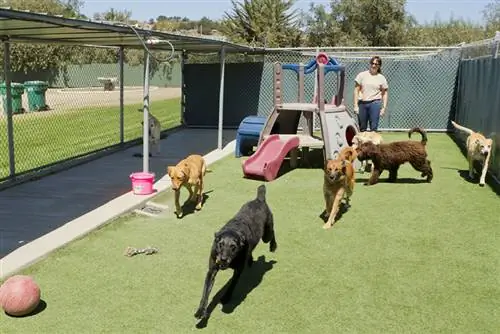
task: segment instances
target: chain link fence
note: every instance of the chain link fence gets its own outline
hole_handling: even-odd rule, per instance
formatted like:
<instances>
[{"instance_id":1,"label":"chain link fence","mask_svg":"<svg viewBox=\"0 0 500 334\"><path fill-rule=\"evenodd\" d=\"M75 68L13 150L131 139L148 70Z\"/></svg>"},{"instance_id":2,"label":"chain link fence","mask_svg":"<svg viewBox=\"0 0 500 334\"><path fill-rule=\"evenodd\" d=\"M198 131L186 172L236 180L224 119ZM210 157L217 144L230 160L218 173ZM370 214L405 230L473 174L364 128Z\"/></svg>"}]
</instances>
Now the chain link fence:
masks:
<instances>
[{"instance_id":1,"label":"chain link fence","mask_svg":"<svg viewBox=\"0 0 500 334\"><path fill-rule=\"evenodd\" d=\"M382 58L382 72L389 82L389 98L388 109L380 124L380 130L406 130L415 126L420 126L430 130L443 131L447 128L448 119L452 104L457 68L460 55L459 49L431 50L390 50L378 49L358 51L354 50L329 48L331 49L280 51L266 56L265 73L263 77L263 87L272 86L272 66L273 62L292 63L306 63L319 52L324 52L345 66L346 81L344 95L344 102L349 111L353 112L354 79L358 73L368 70L370 57L377 55ZM286 102L296 101L298 80L296 74L291 71L284 71L283 88ZM339 77L336 73L330 72L325 76L325 95L327 102L331 103L334 96L339 88ZM272 107L272 89L260 92L262 99L258 114L268 115ZM305 97L306 101L312 102L315 95L315 74L311 73L305 77ZM319 124L318 116L314 123Z\"/></svg>"},{"instance_id":2,"label":"chain link fence","mask_svg":"<svg viewBox=\"0 0 500 334\"><path fill-rule=\"evenodd\" d=\"M2 78L0 117L0 181L25 173L36 171L63 161L87 155L114 146L142 138L143 68L144 50L124 50L123 87L123 111L120 110L120 49L85 46L71 47L71 59L60 66L38 71L30 71L16 70L14 58L19 44L11 44L12 69L10 77L12 84L12 131L13 145L9 145L8 138L9 128L5 105L5 77ZM161 121L163 131L180 124L180 62L178 59L169 64L157 65L152 61L150 88L150 112ZM10 170L9 157L14 156L14 173Z\"/></svg>"},{"instance_id":3,"label":"chain link fence","mask_svg":"<svg viewBox=\"0 0 500 334\"><path fill-rule=\"evenodd\" d=\"M89 154L105 148L142 138L141 113L143 94L143 65L144 55L142 50L125 50L123 110L121 115L119 86L120 82L119 50L115 48L80 47L72 47L73 56L71 61L42 71L13 71L10 76L14 86L12 126L13 145L9 145L9 127L3 106L0 115L0 181L21 173L37 170L58 162ZM467 79L459 74L466 72L463 62L491 61L499 52L497 39L490 39L473 44L444 48L363 48L271 49L262 54L235 53L226 55L224 85L224 128L236 128L245 116L253 115L268 116L273 108L273 66L274 62L307 64L319 52L325 52L346 67L345 105L352 113L354 77L360 72L368 69L370 58L375 55L382 57L382 70L389 82L389 107L380 124L381 130L406 130L414 126L420 126L429 130L444 131L449 130L449 119L456 114L459 119L483 131L491 129L499 133L498 105L482 108L490 113L480 123L469 121L477 118L475 106L470 104L471 97L479 95L472 88L480 78ZM198 127L216 127L218 122L221 70L219 53L201 54L189 53L182 60L179 54L170 64L158 65L152 61L150 97L151 113L159 119L164 130L180 124L181 108L183 125ZM294 71L283 71L283 102L293 102L298 100L298 79ZM330 104L339 87L339 79L336 73L330 72L325 77L325 98ZM305 100L312 103L315 95L315 74L307 74L305 78ZM489 97L498 96L498 77L487 84ZM486 65L476 65L484 79L491 71ZM14 153L15 171L11 173L9 166L9 154ZM493 166L497 176L500 163L496 152ZM316 116L315 125L319 131L319 121ZM0 89L4 100L5 91ZM468 86L467 97L464 92Z\"/></svg>"},{"instance_id":4,"label":"chain link fence","mask_svg":"<svg viewBox=\"0 0 500 334\"><path fill-rule=\"evenodd\" d=\"M446 131L453 102L457 70L460 57L460 48L406 49L343 49L337 48L280 50L276 49L267 50L265 55L229 55L226 60L224 98L224 127L237 127L243 117L249 115L269 116L273 107L273 66L275 62L307 64L319 52L324 52L346 66L346 82L344 94L344 101L349 111L353 111L353 101L354 79L357 74L369 68L369 61L372 56L379 55L383 62L382 70L389 83L389 106L386 114L381 120L380 130L406 130L415 126L420 126L430 130ZM217 126L220 78L220 60L217 54L210 55L190 54L185 64L184 71L186 99L184 118L188 126ZM285 103L298 101L298 76L293 70L283 70L282 92ZM333 71L325 75L325 99L331 104L339 88L340 76ZM304 101L313 103L316 92L315 73L305 74ZM319 129L319 119L316 115L314 128ZM199 77L204 77L201 83ZM301 124L306 120L302 119Z\"/></svg>"}]
</instances>

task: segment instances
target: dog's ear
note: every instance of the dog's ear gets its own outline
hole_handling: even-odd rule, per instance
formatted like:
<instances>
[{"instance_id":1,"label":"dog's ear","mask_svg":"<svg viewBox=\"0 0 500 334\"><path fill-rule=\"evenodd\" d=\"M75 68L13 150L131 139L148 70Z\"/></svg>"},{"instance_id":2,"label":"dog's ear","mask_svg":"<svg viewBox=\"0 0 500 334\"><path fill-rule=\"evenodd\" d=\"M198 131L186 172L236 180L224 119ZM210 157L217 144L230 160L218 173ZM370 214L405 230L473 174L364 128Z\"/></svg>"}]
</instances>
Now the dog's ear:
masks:
<instances>
[{"instance_id":1,"label":"dog's ear","mask_svg":"<svg viewBox=\"0 0 500 334\"><path fill-rule=\"evenodd\" d=\"M173 171L173 166L168 166L167 169L167 173L170 177Z\"/></svg>"}]
</instances>

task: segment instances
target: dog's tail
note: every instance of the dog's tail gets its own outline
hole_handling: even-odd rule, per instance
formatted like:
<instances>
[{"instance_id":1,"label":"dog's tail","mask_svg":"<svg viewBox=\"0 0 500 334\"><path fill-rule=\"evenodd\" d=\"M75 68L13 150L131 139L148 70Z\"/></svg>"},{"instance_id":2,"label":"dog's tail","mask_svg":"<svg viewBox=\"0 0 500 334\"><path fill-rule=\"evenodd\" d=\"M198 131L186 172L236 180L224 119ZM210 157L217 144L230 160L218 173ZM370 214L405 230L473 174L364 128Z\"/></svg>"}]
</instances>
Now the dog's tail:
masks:
<instances>
[{"instance_id":1,"label":"dog's tail","mask_svg":"<svg viewBox=\"0 0 500 334\"><path fill-rule=\"evenodd\" d=\"M357 157L357 155L355 149L351 147L347 147L347 150L345 150L344 155L345 159L352 163Z\"/></svg>"},{"instance_id":2,"label":"dog's tail","mask_svg":"<svg viewBox=\"0 0 500 334\"><path fill-rule=\"evenodd\" d=\"M257 190L257 199L260 201L266 201L266 188L264 184L263 184L259 186Z\"/></svg>"},{"instance_id":3,"label":"dog's tail","mask_svg":"<svg viewBox=\"0 0 500 334\"><path fill-rule=\"evenodd\" d=\"M426 145L426 144L428 140L427 135L425 130L419 127L417 127L410 129L410 131L408 133L408 137L411 138L411 134L415 132L417 132L421 134L422 138L421 143L423 144L421 145Z\"/></svg>"},{"instance_id":4,"label":"dog's tail","mask_svg":"<svg viewBox=\"0 0 500 334\"><path fill-rule=\"evenodd\" d=\"M457 129L465 132L470 135L470 133L471 135L474 131L470 129L460 125L453 121L451 121L452 125Z\"/></svg>"}]
</instances>

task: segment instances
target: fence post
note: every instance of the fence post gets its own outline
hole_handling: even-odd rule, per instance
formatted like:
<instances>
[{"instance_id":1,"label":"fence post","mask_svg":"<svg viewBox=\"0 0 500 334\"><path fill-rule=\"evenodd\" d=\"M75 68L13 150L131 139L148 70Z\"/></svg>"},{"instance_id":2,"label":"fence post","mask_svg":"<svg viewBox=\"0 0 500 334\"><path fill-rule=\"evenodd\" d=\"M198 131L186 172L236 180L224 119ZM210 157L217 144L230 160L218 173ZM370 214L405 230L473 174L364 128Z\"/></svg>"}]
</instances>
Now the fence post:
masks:
<instances>
[{"instance_id":1,"label":"fence post","mask_svg":"<svg viewBox=\"0 0 500 334\"><path fill-rule=\"evenodd\" d=\"M144 73L143 96L143 172L148 174L149 170L149 115L149 109L150 111L149 103L150 99L149 95L150 75L150 54L148 49L145 49L144 53L145 57L144 68Z\"/></svg>"},{"instance_id":2,"label":"fence post","mask_svg":"<svg viewBox=\"0 0 500 334\"><path fill-rule=\"evenodd\" d=\"M223 45L219 53L220 59L220 79L219 106L218 129L218 148L220 151L223 147L223 120L224 100L224 93L225 85L224 87L225 77L225 60L226 62L225 55L226 55L224 46Z\"/></svg>"},{"instance_id":3,"label":"fence post","mask_svg":"<svg viewBox=\"0 0 500 334\"><path fill-rule=\"evenodd\" d=\"M120 103L120 144L124 144L124 48L122 45L119 50L119 77L120 93L119 97Z\"/></svg>"},{"instance_id":4,"label":"fence post","mask_svg":"<svg viewBox=\"0 0 500 334\"><path fill-rule=\"evenodd\" d=\"M14 130L13 127L13 114L12 105L11 82L11 75L10 71L11 67L10 60L10 42L4 38L3 42L4 44L4 77L6 88L6 98L5 96L6 107L4 104L4 110L7 114L7 133L9 157L9 174L10 178L14 178L16 173L15 168L14 136L13 135Z\"/></svg>"},{"instance_id":5,"label":"fence post","mask_svg":"<svg viewBox=\"0 0 500 334\"><path fill-rule=\"evenodd\" d=\"M500 45L500 31L496 31L496 33L494 39L493 53L492 56L493 58L497 58L498 56Z\"/></svg>"},{"instance_id":6,"label":"fence post","mask_svg":"<svg viewBox=\"0 0 500 334\"><path fill-rule=\"evenodd\" d=\"M181 57L180 65L181 77L181 102L180 100L181 108L181 116L180 120L182 125L186 125L185 118L185 107L186 103L185 98L185 76L184 72L185 68L185 63L187 59L187 54L185 50L182 50Z\"/></svg>"}]
</instances>

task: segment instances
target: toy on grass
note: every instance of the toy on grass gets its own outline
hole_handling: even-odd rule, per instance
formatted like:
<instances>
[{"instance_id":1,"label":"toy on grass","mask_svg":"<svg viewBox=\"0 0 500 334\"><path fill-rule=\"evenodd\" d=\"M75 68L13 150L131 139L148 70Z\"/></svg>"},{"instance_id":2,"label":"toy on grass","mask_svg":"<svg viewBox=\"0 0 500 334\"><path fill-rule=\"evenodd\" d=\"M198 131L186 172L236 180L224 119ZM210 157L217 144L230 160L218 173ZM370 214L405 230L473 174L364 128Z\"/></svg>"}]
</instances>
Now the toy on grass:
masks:
<instances>
[{"instance_id":1,"label":"toy on grass","mask_svg":"<svg viewBox=\"0 0 500 334\"><path fill-rule=\"evenodd\" d=\"M0 305L6 313L12 316L24 316L30 314L36 309L40 302L40 297L41 293L38 284L34 281L32 277L24 275L15 275L5 281L0 288Z\"/></svg>"},{"instance_id":2,"label":"toy on grass","mask_svg":"<svg viewBox=\"0 0 500 334\"><path fill-rule=\"evenodd\" d=\"M250 158L243 162L243 172L245 176L262 176L269 181L276 176L275 170L279 168L286 156L290 153L290 165L293 169L297 165L298 151L300 148L306 157L309 148L323 149L325 160L334 159L344 147L352 145L353 138L359 131L357 123L353 116L349 113L343 99L345 82L345 67L335 60L324 53L320 53L307 64L282 64L278 62L274 64L274 78L273 109L261 129L256 152ZM298 81L298 100L293 103L284 102L283 93L283 70L292 70L297 73ZM326 103L325 94L325 75L330 72L335 72L337 76L337 92L330 104ZM315 73L316 84L315 95L312 103L305 103L305 74ZM313 135L313 119L315 115L319 116L321 135L317 136ZM299 132L299 125L301 116L305 118L303 130Z\"/></svg>"},{"instance_id":3,"label":"toy on grass","mask_svg":"<svg viewBox=\"0 0 500 334\"><path fill-rule=\"evenodd\" d=\"M152 255L153 254L158 253L159 249L154 247L147 247L142 249L134 248L129 246L129 247L126 248L124 254L126 256L131 257L138 254Z\"/></svg>"}]
</instances>

